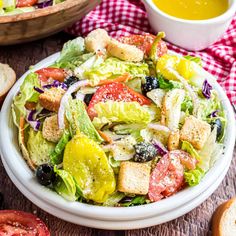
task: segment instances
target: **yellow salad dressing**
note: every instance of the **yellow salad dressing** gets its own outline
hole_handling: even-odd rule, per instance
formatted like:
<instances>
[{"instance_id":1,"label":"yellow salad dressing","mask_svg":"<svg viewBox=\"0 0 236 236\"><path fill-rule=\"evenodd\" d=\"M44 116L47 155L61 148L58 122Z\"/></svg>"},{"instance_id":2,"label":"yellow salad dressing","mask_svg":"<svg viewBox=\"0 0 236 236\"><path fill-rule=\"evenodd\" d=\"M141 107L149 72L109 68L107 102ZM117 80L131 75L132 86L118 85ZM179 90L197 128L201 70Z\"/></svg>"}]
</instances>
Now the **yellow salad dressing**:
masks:
<instances>
[{"instance_id":1,"label":"yellow salad dressing","mask_svg":"<svg viewBox=\"0 0 236 236\"><path fill-rule=\"evenodd\" d=\"M218 16L222 14L227 10L229 5L228 0L153 0L154 4L162 11L172 16L179 18L193 20L201 20L213 18Z\"/></svg>"}]
</instances>

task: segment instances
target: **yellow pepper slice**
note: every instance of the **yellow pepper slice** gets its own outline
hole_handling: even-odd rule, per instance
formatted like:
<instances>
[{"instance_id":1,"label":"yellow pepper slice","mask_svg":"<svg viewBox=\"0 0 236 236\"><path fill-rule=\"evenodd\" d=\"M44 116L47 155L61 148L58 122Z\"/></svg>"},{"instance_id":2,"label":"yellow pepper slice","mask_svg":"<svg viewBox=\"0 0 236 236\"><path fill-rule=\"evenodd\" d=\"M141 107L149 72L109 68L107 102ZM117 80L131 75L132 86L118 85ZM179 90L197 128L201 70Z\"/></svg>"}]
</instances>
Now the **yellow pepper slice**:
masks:
<instances>
[{"instance_id":1,"label":"yellow pepper slice","mask_svg":"<svg viewBox=\"0 0 236 236\"><path fill-rule=\"evenodd\" d=\"M68 171L75 179L83 192L83 196L88 200L92 200L98 203L104 203L108 197L108 195L114 192L116 187L116 183L114 174L113 170L109 164L108 160L105 153L101 147L97 143L90 139L85 135L78 132L66 146L64 153L63 164L64 170Z\"/></svg>"}]
</instances>

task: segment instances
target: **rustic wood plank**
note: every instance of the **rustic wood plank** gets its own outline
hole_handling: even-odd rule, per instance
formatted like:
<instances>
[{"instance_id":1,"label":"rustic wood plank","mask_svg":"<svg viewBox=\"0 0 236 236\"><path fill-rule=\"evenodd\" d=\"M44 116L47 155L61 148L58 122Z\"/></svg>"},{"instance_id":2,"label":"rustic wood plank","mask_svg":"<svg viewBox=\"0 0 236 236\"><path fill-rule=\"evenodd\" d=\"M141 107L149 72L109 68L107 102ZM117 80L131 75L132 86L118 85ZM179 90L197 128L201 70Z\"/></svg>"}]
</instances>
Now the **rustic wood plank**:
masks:
<instances>
[{"instance_id":1,"label":"rustic wood plank","mask_svg":"<svg viewBox=\"0 0 236 236\"><path fill-rule=\"evenodd\" d=\"M158 236L202 236L211 234L211 220L212 214L218 205L224 201L236 195L236 178L235 174L236 158L236 148L234 151L234 158L229 171L226 177L222 183L212 196L198 207L189 213L173 221L157 226L138 230L120 231L110 231L93 229L65 222L45 212L33 204L23 196L10 180L7 175L1 163L0 164L0 190L4 195L5 199L3 208L8 209L17 209L32 212L36 214L46 222L50 229L53 235L72 236L145 236L155 235ZM48 38L30 43L19 45L3 47L0 47L0 62L7 63L14 68L18 77L22 75L27 70L29 66L38 62L48 56L60 50L64 42L71 38L68 34L60 33Z\"/></svg>"}]
</instances>

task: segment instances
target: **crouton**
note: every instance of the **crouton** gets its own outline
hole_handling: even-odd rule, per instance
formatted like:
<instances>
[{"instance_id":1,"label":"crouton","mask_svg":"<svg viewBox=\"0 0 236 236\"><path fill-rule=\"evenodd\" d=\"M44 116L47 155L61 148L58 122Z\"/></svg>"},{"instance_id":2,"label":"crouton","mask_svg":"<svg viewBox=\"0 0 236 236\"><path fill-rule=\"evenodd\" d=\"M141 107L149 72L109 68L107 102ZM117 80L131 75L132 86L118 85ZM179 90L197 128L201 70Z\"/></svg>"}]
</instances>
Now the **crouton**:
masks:
<instances>
[{"instance_id":1,"label":"crouton","mask_svg":"<svg viewBox=\"0 0 236 236\"><path fill-rule=\"evenodd\" d=\"M174 130L176 131L172 131L169 136L168 139L168 141L167 146L169 151L178 149L179 147L179 141L180 137L179 130Z\"/></svg>"},{"instance_id":2,"label":"crouton","mask_svg":"<svg viewBox=\"0 0 236 236\"><path fill-rule=\"evenodd\" d=\"M112 39L109 43L107 47L107 50L110 55L118 58L125 61L130 61L139 62L143 60L144 56L144 55L143 51L139 49L135 46L122 43L121 43L114 39Z\"/></svg>"},{"instance_id":3,"label":"crouton","mask_svg":"<svg viewBox=\"0 0 236 236\"><path fill-rule=\"evenodd\" d=\"M125 162L122 162L120 166L120 170L118 178L118 191L132 194L136 194L145 195L148 193L149 185L150 172L151 168L149 164L149 163L126 162Z\"/></svg>"},{"instance_id":4,"label":"crouton","mask_svg":"<svg viewBox=\"0 0 236 236\"><path fill-rule=\"evenodd\" d=\"M193 145L193 147L199 150L203 147L205 143L211 132L211 126L206 122L198 119L193 116L188 116L190 117L185 118L185 121L180 133L180 140L185 141L187 141Z\"/></svg>"},{"instance_id":5,"label":"crouton","mask_svg":"<svg viewBox=\"0 0 236 236\"><path fill-rule=\"evenodd\" d=\"M44 122L43 124L42 133L43 137L47 140L52 142L57 143L60 139L63 133L63 130L59 129L58 124L58 116L56 115L52 115L54 116L47 117Z\"/></svg>"},{"instance_id":6,"label":"crouton","mask_svg":"<svg viewBox=\"0 0 236 236\"><path fill-rule=\"evenodd\" d=\"M106 30L102 29L97 29L89 33L85 39L85 47L87 51L92 52L96 52L100 50L102 50L106 48L110 40L110 38Z\"/></svg>"},{"instance_id":7,"label":"crouton","mask_svg":"<svg viewBox=\"0 0 236 236\"><path fill-rule=\"evenodd\" d=\"M40 94L39 98L39 102L41 106L50 111L58 112L57 111L59 110L60 104L61 99L65 92L63 89L59 88L53 88L46 90L44 93Z\"/></svg>"}]
</instances>

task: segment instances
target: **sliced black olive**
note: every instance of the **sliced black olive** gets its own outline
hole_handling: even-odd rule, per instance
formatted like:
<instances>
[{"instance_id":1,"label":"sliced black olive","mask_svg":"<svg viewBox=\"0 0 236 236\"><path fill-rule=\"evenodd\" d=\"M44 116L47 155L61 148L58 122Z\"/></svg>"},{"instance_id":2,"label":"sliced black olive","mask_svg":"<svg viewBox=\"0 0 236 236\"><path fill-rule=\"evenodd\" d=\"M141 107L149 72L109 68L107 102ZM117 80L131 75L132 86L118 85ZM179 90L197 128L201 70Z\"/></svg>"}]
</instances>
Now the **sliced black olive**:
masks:
<instances>
[{"instance_id":1,"label":"sliced black olive","mask_svg":"<svg viewBox=\"0 0 236 236\"><path fill-rule=\"evenodd\" d=\"M90 94L86 94L84 98L84 101L87 106L88 106L91 100L94 93Z\"/></svg>"},{"instance_id":2,"label":"sliced black olive","mask_svg":"<svg viewBox=\"0 0 236 236\"><path fill-rule=\"evenodd\" d=\"M36 171L36 175L38 182L42 185L47 186L51 184L52 184L55 179L55 175L54 170L52 165L48 164L43 164L39 166Z\"/></svg>"},{"instance_id":3,"label":"sliced black olive","mask_svg":"<svg viewBox=\"0 0 236 236\"><path fill-rule=\"evenodd\" d=\"M142 82L141 87L142 93L146 96L147 93L152 90L155 89L159 88L159 82L157 78L156 77L146 76L144 81Z\"/></svg>"},{"instance_id":4,"label":"sliced black olive","mask_svg":"<svg viewBox=\"0 0 236 236\"><path fill-rule=\"evenodd\" d=\"M71 76L67 78L66 79L64 82L67 86L68 87L69 87L75 83L79 81L79 79L78 78L74 76Z\"/></svg>"},{"instance_id":5,"label":"sliced black olive","mask_svg":"<svg viewBox=\"0 0 236 236\"><path fill-rule=\"evenodd\" d=\"M217 130L217 138L218 140L221 136L223 131L223 125L221 120L219 119L217 119L212 122L211 123L211 129L213 130L215 127Z\"/></svg>"},{"instance_id":6,"label":"sliced black olive","mask_svg":"<svg viewBox=\"0 0 236 236\"><path fill-rule=\"evenodd\" d=\"M144 142L141 142L134 145L135 153L133 160L136 162L146 162L152 160L157 155L157 151L153 144Z\"/></svg>"}]
</instances>

